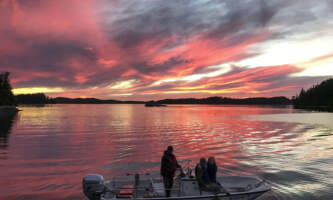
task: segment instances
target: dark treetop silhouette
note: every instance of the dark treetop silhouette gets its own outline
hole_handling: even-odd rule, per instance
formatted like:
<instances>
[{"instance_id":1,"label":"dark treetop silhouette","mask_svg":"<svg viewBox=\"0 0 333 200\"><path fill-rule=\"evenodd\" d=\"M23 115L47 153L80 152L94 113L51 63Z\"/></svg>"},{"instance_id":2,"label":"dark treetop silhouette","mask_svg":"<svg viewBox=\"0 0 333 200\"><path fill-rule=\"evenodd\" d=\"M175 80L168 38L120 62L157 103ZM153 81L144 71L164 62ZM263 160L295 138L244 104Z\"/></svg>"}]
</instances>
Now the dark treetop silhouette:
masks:
<instances>
[{"instance_id":1,"label":"dark treetop silhouette","mask_svg":"<svg viewBox=\"0 0 333 200\"><path fill-rule=\"evenodd\" d=\"M15 105L15 101L14 96L11 90L12 89L10 83L9 77L10 73L8 72L3 72L5 73L0 73L0 106L11 106Z\"/></svg>"},{"instance_id":2,"label":"dark treetop silhouette","mask_svg":"<svg viewBox=\"0 0 333 200\"><path fill-rule=\"evenodd\" d=\"M320 110L333 111L333 79L329 79L324 81L318 85L315 85L309 89L305 91L303 88L297 96L292 99L295 108L308 109Z\"/></svg>"}]
</instances>

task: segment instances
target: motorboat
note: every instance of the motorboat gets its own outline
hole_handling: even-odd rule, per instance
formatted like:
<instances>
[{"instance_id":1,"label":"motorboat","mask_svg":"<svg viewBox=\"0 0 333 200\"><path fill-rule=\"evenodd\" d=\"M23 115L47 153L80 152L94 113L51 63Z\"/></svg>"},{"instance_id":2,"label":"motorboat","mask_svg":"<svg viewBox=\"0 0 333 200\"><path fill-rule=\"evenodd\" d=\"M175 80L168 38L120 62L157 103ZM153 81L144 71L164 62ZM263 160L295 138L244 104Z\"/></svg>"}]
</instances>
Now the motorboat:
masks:
<instances>
[{"instance_id":1,"label":"motorboat","mask_svg":"<svg viewBox=\"0 0 333 200\"><path fill-rule=\"evenodd\" d=\"M134 199L139 200L174 200L178 199L183 200L203 200L217 198L220 200L254 200L271 189L270 185L266 182L258 177L245 175L223 176L217 178L217 183L221 188L220 192L210 192L201 190L195 178L191 174L192 170L189 169L187 173L177 177L174 182L170 197L166 197L165 187L161 178L153 177L150 173L142 174L129 174L122 176L112 177L111 180L104 180L103 175L93 174L86 175L83 179L83 193L91 200L130 200Z\"/></svg>"}]
</instances>

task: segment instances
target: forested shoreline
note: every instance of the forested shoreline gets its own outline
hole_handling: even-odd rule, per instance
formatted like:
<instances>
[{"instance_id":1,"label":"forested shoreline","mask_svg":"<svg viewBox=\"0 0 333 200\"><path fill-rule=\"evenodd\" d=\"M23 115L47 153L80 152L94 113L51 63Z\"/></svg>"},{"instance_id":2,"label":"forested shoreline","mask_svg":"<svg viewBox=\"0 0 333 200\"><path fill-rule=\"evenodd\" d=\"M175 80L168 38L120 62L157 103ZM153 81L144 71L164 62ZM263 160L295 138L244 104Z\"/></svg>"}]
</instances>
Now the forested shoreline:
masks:
<instances>
[{"instance_id":1,"label":"forested shoreline","mask_svg":"<svg viewBox=\"0 0 333 200\"><path fill-rule=\"evenodd\" d=\"M289 105L292 103L291 100L285 97L275 97L267 98L263 97L251 98L238 99L222 97L211 97L198 99L194 98L166 99L155 101L123 101L115 100L109 99L111 100L105 100L93 98L71 98L61 97L51 98L42 93L36 94L23 94L15 96L16 102L19 104L143 104L147 103L170 104L197 104L220 105L233 105L231 104L238 105Z\"/></svg>"},{"instance_id":2,"label":"forested shoreline","mask_svg":"<svg viewBox=\"0 0 333 200\"><path fill-rule=\"evenodd\" d=\"M315 85L307 90L302 89L298 95L292 99L293 104L295 108L302 109L318 110L329 111L333 112L333 79L329 79L324 81L317 85Z\"/></svg>"}]
</instances>

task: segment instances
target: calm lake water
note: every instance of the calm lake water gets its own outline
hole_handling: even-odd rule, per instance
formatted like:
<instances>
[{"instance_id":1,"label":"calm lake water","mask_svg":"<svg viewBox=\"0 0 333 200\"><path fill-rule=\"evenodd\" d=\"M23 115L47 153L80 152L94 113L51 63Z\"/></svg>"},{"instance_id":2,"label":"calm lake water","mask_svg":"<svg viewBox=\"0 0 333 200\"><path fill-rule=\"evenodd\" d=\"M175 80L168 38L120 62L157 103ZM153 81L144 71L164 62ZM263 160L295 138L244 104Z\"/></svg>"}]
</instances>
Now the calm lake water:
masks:
<instances>
[{"instance_id":1,"label":"calm lake water","mask_svg":"<svg viewBox=\"0 0 333 200\"><path fill-rule=\"evenodd\" d=\"M158 176L162 153L166 146L173 145L178 160L192 159L194 166L200 157L216 156L220 175L249 174L261 177L272 185L272 190L258 199L263 200L298 199L302 200L333 199L333 113L319 113L296 110L289 107L225 106L213 106L183 105L147 108L142 105L52 105L43 107L21 107L18 115L0 119L0 199L23 199L27 200L46 199L50 200L85 199L82 193L81 182L84 175L90 173L100 173L107 179L114 175L151 171Z\"/></svg>"}]
</instances>

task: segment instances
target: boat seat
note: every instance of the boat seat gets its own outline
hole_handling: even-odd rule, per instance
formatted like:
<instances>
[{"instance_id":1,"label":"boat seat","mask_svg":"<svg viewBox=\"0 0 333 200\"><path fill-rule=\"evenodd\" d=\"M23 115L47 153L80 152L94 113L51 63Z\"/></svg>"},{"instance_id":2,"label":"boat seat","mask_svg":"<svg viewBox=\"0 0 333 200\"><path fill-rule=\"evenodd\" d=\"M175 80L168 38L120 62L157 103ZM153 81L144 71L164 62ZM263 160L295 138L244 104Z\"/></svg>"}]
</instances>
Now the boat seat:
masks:
<instances>
[{"instance_id":1,"label":"boat seat","mask_svg":"<svg viewBox=\"0 0 333 200\"><path fill-rule=\"evenodd\" d=\"M129 184L127 185L123 185L120 190L119 194L116 196L119 198L132 198L133 196L134 185L133 184Z\"/></svg>"},{"instance_id":2,"label":"boat seat","mask_svg":"<svg viewBox=\"0 0 333 200\"><path fill-rule=\"evenodd\" d=\"M216 193L217 192L206 190L202 190L199 185L197 181L198 180L192 179L182 179L182 195L186 196L197 195L215 195ZM221 192L222 194L222 191Z\"/></svg>"},{"instance_id":3,"label":"boat seat","mask_svg":"<svg viewBox=\"0 0 333 200\"><path fill-rule=\"evenodd\" d=\"M166 196L165 189L163 182L154 182L152 178L151 181L150 179L154 195L157 196L163 197Z\"/></svg>"},{"instance_id":4,"label":"boat seat","mask_svg":"<svg viewBox=\"0 0 333 200\"><path fill-rule=\"evenodd\" d=\"M181 192L182 195L186 196L201 195L201 191L199 186L196 180L194 179L182 179L182 183Z\"/></svg>"}]
</instances>

